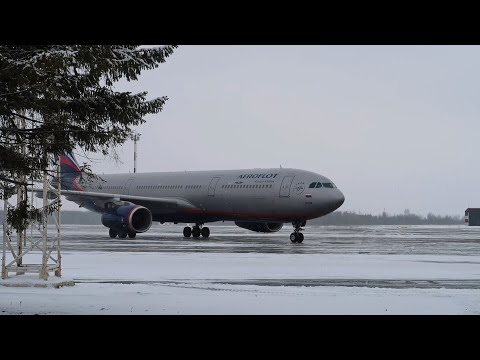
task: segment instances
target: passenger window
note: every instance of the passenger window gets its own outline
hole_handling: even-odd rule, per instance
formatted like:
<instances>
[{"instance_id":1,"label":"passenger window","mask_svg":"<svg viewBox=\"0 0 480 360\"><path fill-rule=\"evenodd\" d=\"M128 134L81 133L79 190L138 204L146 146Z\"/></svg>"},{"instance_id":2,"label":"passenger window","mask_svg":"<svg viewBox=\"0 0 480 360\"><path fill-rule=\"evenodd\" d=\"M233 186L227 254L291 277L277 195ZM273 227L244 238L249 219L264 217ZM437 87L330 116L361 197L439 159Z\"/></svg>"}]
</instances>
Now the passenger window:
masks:
<instances>
[{"instance_id":1,"label":"passenger window","mask_svg":"<svg viewBox=\"0 0 480 360\"><path fill-rule=\"evenodd\" d=\"M318 182L316 186L316 188L321 188L322 187L322 183L320 182Z\"/></svg>"},{"instance_id":2,"label":"passenger window","mask_svg":"<svg viewBox=\"0 0 480 360\"><path fill-rule=\"evenodd\" d=\"M315 182L314 182L310 184L309 187L310 188L315 188L315 187L317 183ZM320 182L319 184L321 185Z\"/></svg>"}]
</instances>

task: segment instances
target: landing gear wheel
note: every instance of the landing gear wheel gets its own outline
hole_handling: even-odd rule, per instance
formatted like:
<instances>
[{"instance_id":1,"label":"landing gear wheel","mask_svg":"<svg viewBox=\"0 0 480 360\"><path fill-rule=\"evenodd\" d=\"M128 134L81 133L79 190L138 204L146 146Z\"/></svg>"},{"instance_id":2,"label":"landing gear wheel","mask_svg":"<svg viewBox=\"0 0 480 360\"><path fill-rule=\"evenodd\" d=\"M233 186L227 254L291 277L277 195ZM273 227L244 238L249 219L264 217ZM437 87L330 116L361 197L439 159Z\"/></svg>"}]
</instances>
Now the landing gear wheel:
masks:
<instances>
[{"instance_id":1,"label":"landing gear wheel","mask_svg":"<svg viewBox=\"0 0 480 360\"><path fill-rule=\"evenodd\" d=\"M134 232L128 232L128 237L131 238L135 238L136 237L136 233Z\"/></svg>"},{"instance_id":2,"label":"landing gear wheel","mask_svg":"<svg viewBox=\"0 0 480 360\"><path fill-rule=\"evenodd\" d=\"M117 236L117 231L113 229L109 229L109 236L112 238L116 238Z\"/></svg>"},{"instance_id":3,"label":"landing gear wheel","mask_svg":"<svg viewBox=\"0 0 480 360\"><path fill-rule=\"evenodd\" d=\"M297 234L295 233L291 233L290 238L290 239L292 243L296 243L297 241Z\"/></svg>"},{"instance_id":4,"label":"landing gear wheel","mask_svg":"<svg viewBox=\"0 0 480 360\"><path fill-rule=\"evenodd\" d=\"M302 243L304 239L304 237L303 233L298 233L297 236L297 243Z\"/></svg>"},{"instance_id":5,"label":"landing gear wheel","mask_svg":"<svg viewBox=\"0 0 480 360\"><path fill-rule=\"evenodd\" d=\"M192 229L190 227L186 227L183 229L183 233L184 237L188 238L190 237L192 233Z\"/></svg>"},{"instance_id":6,"label":"landing gear wheel","mask_svg":"<svg viewBox=\"0 0 480 360\"><path fill-rule=\"evenodd\" d=\"M294 232L290 234L290 239L292 243L302 243L304 239L304 236L300 231L304 230L301 228L306 225L306 220L300 220L292 222L292 224L294 227Z\"/></svg>"},{"instance_id":7,"label":"landing gear wheel","mask_svg":"<svg viewBox=\"0 0 480 360\"><path fill-rule=\"evenodd\" d=\"M207 238L209 237L210 233L210 231L208 227L203 227L201 231L201 233L202 237Z\"/></svg>"},{"instance_id":8,"label":"landing gear wheel","mask_svg":"<svg viewBox=\"0 0 480 360\"><path fill-rule=\"evenodd\" d=\"M194 226L192 229L192 234L194 238L198 238L200 235L201 231L199 227L198 226Z\"/></svg>"},{"instance_id":9,"label":"landing gear wheel","mask_svg":"<svg viewBox=\"0 0 480 360\"><path fill-rule=\"evenodd\" d=\"M121 238L126 238L127 236L127 231L125 230L122 230L118 231L118 237Z\"/></svg>"}]
</instances>

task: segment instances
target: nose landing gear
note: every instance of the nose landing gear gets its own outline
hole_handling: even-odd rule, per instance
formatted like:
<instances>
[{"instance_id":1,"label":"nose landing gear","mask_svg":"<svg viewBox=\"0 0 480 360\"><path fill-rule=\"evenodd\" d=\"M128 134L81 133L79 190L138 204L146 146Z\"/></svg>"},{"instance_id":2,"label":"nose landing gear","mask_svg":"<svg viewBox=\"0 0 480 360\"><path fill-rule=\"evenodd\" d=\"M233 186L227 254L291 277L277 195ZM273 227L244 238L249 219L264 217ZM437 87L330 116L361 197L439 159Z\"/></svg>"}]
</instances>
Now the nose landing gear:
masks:
<instances>
[{"instance_id":1,"label":"nose landing gear","mask_svg":"<svg viewBox=\"0 0 480 360\"><path fill-rule=\"evenodd\" d=\"M306 221L304 220L299 220L301 221L296 221L292 222L292 224L294 227L294 232L290 234L290 239L292 243L302 243L304 239L304 237L302 233L300 231L304 230L301 228L306 225Z\"/></svg>"}]
</instances>

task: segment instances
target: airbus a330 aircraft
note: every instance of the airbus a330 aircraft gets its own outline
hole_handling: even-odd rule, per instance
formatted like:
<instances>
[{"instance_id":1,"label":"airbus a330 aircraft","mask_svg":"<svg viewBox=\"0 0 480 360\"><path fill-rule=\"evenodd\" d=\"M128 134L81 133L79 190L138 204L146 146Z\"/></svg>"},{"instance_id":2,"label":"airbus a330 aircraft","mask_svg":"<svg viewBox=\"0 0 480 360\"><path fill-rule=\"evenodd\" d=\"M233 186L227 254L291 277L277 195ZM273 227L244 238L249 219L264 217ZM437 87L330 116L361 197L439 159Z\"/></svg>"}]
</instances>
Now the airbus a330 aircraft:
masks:
<instances>
[{"instance_id":1,"label":"airbus a330 aircraft","mask_svg":"<svg viewBox=\"0 0 480 360\"><path fill-rule=\"evenodd\" d=\"M301 243L304 237L301 231L307 220L317 218L332 212L343 204L344 196L331 180L321 175L308 171L284 168L274 169L229 170L209 171L138 173L102 175L95 181L85 179L73 154L60 155L62 195L85 208L102 214L101 220L103 225L109 228L110 237L133 238L139 233L147 232L153 222L194 223L194 227L184 227L183 232L184 237L209 237L210 231L204 224L209 222L224 221L234 221L237 226L253 231L266 233L279 231L285 223L293 223L294 230L290 237L291 242Z\"/></svg>"}]
</instances>

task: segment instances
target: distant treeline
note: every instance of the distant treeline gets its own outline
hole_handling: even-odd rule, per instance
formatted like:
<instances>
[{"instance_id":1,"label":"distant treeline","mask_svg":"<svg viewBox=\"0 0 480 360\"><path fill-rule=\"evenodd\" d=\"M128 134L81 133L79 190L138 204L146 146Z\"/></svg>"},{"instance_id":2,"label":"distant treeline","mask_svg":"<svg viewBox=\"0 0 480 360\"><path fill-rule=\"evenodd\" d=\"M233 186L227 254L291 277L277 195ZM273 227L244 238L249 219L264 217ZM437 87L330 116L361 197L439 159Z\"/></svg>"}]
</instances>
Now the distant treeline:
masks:
<instances>
[{"instance_id":1,"label":"distant treeline","mask_svg":"<svg viewBox=\"0 0 480 360\"><path fill-rule=\"evenodd\" d=\"M362 214L358 214L354 212L343 211L338 211L320 218L308 221L307 224L312 225L457 225L465 223L462 216L441 216L430 213L425 217L418 215L408 213L399 215L388 215L386 212L381 215Z\"/></svg>"},{"instance_id":2,"label":"distant treeline","mask_svg":"<svg viewBox=\"0 0 480 360\"><path fill-rule=\"evenodd\" d=\"M389 215L385 213L381 215L360 214L353 212L343 211L338 211L320 218L308 221L307 225L457 225L465 223L462 216L440 216L429 213L426 217L413 214ZM80 211L68 211L66 210L61 213L63 224L74 224L97 225L101 224L101 215L97 213ZM3 223L3 211L0 211L0 223ZM53 219L50 219L49 223L53 224Z\"/></svg>"},{"instance_id":3,"label":"distant treeline","mask_svg":"<svg viewBox=\"0 0 480 360\"><path fill-rule=\"evenodd\" d=\"M97 225L101 225L101 215L97 213L85 211L65 210L61 212L61 222L64 224ZM0 213L0 223L3 223L4 216L3 215L3 209ZM49 217L49 224L54 224L53 217Z\"/></svg>"}]
</instances>

